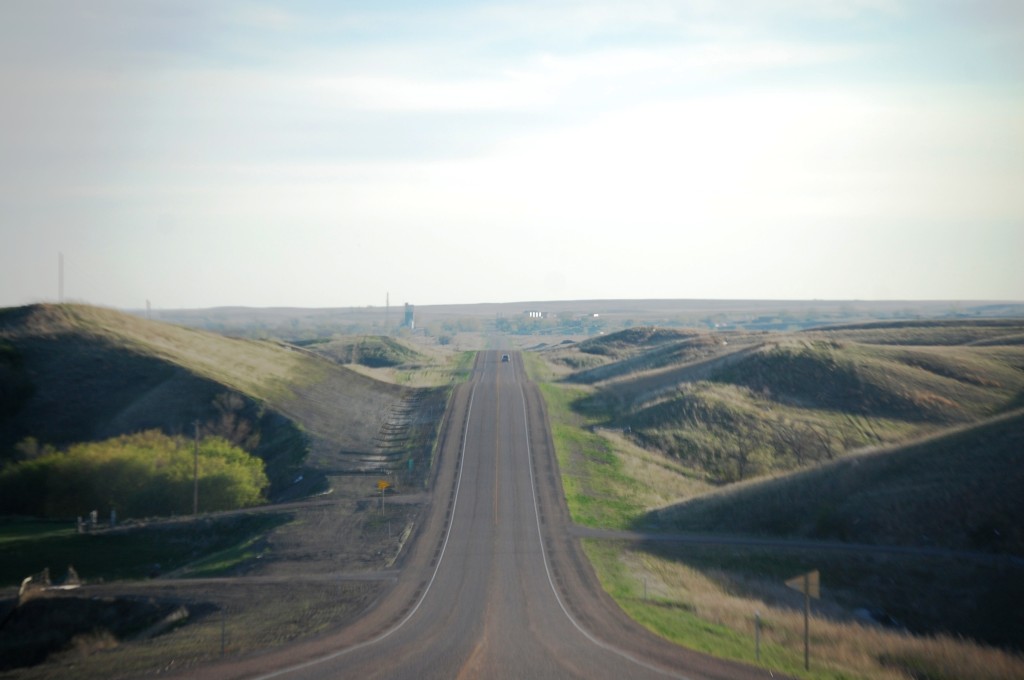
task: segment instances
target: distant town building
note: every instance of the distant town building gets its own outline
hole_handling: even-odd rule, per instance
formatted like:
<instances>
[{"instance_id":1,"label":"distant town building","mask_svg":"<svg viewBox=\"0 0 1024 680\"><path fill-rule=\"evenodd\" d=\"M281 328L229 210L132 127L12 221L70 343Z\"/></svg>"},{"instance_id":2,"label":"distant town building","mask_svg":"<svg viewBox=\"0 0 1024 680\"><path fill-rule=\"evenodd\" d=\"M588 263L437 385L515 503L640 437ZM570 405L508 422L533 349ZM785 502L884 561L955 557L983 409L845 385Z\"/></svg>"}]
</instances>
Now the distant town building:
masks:
<instances>
[{"instance_id":1,"label":"distant town building","mask_svg":"<svg viewBox=\"0 0 1024 680\"><path fill-rule=\"evenodd\" d=\"M408 303L405 303L404 312L404 317L403 326L413 330L415 329L414 306Z\"/></svg>"},{"instance_id":2,"label":"distant town building","mask_svg":"<svg viewBox=\"0 0 1024 680\"><path fill-rule=\"evenodd\" d=\"M548 317L545 312L537 311L531 311L529 310L524 313L530 318L541 319Z\"/></svg>"}]
</instances>

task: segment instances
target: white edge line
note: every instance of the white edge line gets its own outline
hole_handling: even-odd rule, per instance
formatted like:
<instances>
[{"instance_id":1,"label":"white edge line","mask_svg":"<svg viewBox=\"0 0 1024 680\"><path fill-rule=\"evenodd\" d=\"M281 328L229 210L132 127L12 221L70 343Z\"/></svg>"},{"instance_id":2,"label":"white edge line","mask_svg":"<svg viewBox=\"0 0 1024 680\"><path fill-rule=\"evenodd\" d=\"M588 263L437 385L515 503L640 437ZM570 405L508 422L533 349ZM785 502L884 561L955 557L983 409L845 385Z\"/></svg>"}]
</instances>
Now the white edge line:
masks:
<instances>
[{"instance_id":1,"label":"white edge line","mask_svg":"<svg viewBox=\"0 0 1024 680\"><path fill-rule=\"evenodd\" d=\"M478 383L474 383L467 412L460 457L461 457L455 490L455 494L445 536L435 569L420 598L410 612L399 622L385 632L374 638L315 659L252 678L251 680L266 680L309 668L383 641L403 627L416 613L426 598L442 564L445 552L450 536L459 494L465 458L466 445L473 402L475 397L475 391Z\"/></svg>"},{"instance_id":2,"label":"white edge line","mask_svg":"<svg viewBox=\"0 0 1024 680\"><path fill-rule=\"evenodd\" d=\"M680 680L688 680L687 676L679 675L673 672L647 663L635 657L627 652L602 641L583 628L570 613L561 598L553 580L544 545L539 516L539 509L532 463L532 448L530 444L530 433L524 389L520 383L520 388L524 417L524 429L526 433L527 457L528 461L538 537L543 562L548 581L557 602L564 614L577 630L592 643L598 646L642 667L668 677L678 678Z\"/></svg>"}]
</instances>

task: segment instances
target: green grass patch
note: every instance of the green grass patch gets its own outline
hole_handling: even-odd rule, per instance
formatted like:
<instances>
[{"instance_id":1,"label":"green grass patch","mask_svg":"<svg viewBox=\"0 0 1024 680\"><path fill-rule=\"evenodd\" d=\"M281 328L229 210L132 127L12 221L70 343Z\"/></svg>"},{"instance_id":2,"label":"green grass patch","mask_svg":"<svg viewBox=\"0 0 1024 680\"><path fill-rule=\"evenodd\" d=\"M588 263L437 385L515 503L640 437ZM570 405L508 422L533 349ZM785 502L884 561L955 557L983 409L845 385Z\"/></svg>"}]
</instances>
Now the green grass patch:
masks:
<instances>
[{"instance_id":1,"label":"green grass patch","mask_svg":"<svg viewBox=\"0 0 1024 680\"><path fill-rule=\"evenodd\" d=\"M34 522L17 519L0 520L0 543L5 557L0 562L0 586L16 586L25 577L48 568L54 581L62 579L68 567L73 566L84 581L91 581L145 578L196 565L197 571L189 575L209 575L230 569L251 556L255 540L291 519L288 514L251 515L168 523L78 534L72 521L60 523L49 521Z\"/></svg>"},{"instance_id":2,"label":"green grass patch","mask_svg":"<svg viewBox=\"0 0 1024 680\"><path fill-rule=\"evenodd\" d=\"M64 521L11 518L9 519L0 519L0 548L6 549L20 541L28 541L64 537L74 535L76 531L74 522Z\"/></svg>"},{"instance_id":3,"label":"green grass patch","mask_svg":"<svg viewBox=\"0 0 1024 680\"><path fill-rule=\"evenodd\" d=\"M258 545L263 537L262 533L243 540L237 544L211 554L188 565L181 574L186 577L195 578L218 576L229 572L244 563L259 556L260 552Z\"/></svg>"},{"instance_id":4,"label":"green grass patch","mask_svg":"<svg viewBox=\"0 0 1024 680\"><path fill-rule=\"evenodd\" d=\"M573 521L581 525L625 529L638 519L646 509L637 500L638 483L624 472L623 462L605 438L585 428L585 423L571 412L570 403L580 395L578 391L545 384L541 386L547 401L552 424L552 434L562 474L563 487Z\"/></svg>"},{"instance_id":5,"label":"green grass patch","mask_svg":"<svg viewBox=\"0 0 1024 680\"><path fill-rule=\"evenodd\" d=\"M469 377L472 371L476 355L475 351L464 351L458 353L453 363L452 369L453 379L457 382L465 382Z\"/></svg>"}]
</instances>

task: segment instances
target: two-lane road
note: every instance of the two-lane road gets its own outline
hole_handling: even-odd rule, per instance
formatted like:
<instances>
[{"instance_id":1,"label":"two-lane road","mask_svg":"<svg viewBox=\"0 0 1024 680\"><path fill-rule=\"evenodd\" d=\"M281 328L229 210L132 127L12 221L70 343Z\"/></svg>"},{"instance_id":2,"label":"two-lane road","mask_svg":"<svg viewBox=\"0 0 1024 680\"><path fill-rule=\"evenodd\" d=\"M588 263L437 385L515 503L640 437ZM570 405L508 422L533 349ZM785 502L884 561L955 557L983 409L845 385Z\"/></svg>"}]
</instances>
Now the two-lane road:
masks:
<instances>
[{"instance_id":1,"label":"two-lane road","mask_svg":"<svg viewBox=\"0 0 1024 680\"><path fill-rule=\"evenodd\" d=\"M436 678L578 678L767 677L767 672L708 659L663 642L629 621L601 591L567 528L568 519L559 490L543 406L535 386L528 382L516 353L505 363L499 351L479 354L472 380L455 399L443 448L450 474L439 473L436 507L401 579L408 605L386 622L364 625L363 639L339 637L338 648L254 677L302 680L316 678L405 678L421 680ZM436 548L431 546L431 520L435 527ZM403 596L400 586L390 601Z\"/></svg>"}]
</instances>

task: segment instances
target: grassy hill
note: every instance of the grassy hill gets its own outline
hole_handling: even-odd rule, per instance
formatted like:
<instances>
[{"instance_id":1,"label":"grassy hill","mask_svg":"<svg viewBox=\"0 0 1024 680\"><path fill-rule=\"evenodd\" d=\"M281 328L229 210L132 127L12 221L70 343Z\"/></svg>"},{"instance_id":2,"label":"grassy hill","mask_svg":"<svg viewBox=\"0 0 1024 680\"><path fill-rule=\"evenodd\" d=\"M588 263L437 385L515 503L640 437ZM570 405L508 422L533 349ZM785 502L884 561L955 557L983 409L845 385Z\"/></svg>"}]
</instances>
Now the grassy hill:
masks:
<instances>
[{"instance_id":1,"label":"grassy hill","mask_svg":"<svg viewBox=\"0 0 1024 680\"><path fill-rule=\"evenodd\" d=\"M422 354L403 342L387 336L356 336L306 342L298 344L343 364L357 364L371 368L395 367L400 365L423 361L425 358Z\"/></svg>"},{"instance_id":2,"label":"grassy hill","mask_svg":"<svg viewBox=\"0 0 1024 680\"><path fill-rule=\"evenodd\" d=\"M333 466L341 452L372 452L378 435L393 411L400 408L409 390L361 375L324 358L269 342L234 339L211 333L147 320L107 309L79 305L38 305L0 310L0 366L4 387L0 395L0 456L17 455L15 444L31 436L43 444L62 445L151 428L172 432L189 432L193 421L231 428L245 421L260 431L260 451L280 487L308 445L315 459Z\"/></svg>"},{"instance_id":3,"label":"grassy hill","mask_svg":"<svg viewBox=\"0 0 1024 680\"><path fill-rule=\"evenodd\" d=\"M1015 365L1024 354L1017 352L1014 361L1007 361L1003 354L986 347L882 347L836 340L799 338L788 342L774 343L715 375L714 381L744 386L791 405L838 410L863 415L898 418L911 421L947 423L968 421L996 413L1024 390L1024 376Z\"/></svg>"},{"instance_id":4,"label":"grassy hill","mask_svg":"<svg viewBox=\"0 0 1024 680\"><path fill-rule=\"evenodd\" d=\"M781 477L740 484L655 511L642 518L638 524L670 531L698 531L813 538L873 544L938 546L958 550L990 551L1024 556L1024 529L1020 522L1024 510L1024 411L1019 411L905 445L852 456Z\"/></svg>"},{"instance_id":5,"label":"grassy hill","mask_svg":"<svg viewBox=\"0 0 1024 680\"><path fill-rule=\"evenodd\" d=\"M650 326L641 326L627 329L604 336L597 336L586 340L578 344L579 351L589 354L605 356L615 359L626 358L651 349L683 340L691 339L698 336L696 332L674 329L661 328Z\"/></svg>"},{"instance_id":6,"label":"grassy hill","mask_svg":"<svg viewBox=\"0 0 1024 680\"><path fill-rule=\"evenodd\" d=\"M1020 321L980 321L888 323L783 334L729 335L636 329L549 351L549 360L566 368L597 352L603 362L564 374L563 381L591 386L587 395L576 403L576 409L600 419L603 426L626 430L638 444L677 459L688 468L701 471L709 482L725 484L832 460L866 447L903 442L948 427L975 422L1024 406L1024 348L1014 340L1024 328Z\"/></svg>"},{"instance_id":7,"label":"grassy hill","mask_svg":"<svg viewBox=\"0 0 1024 680\"><path fill-rule=\"evenodd\" d=\"M572 377L573 382L591 384L654 371L713 357L721 353L727 343L711 334L641 328L624 331L602 338L592 339L580 344L578 351L611 359L608 363L578 371Z\"/></svg>"}]
</instances>

